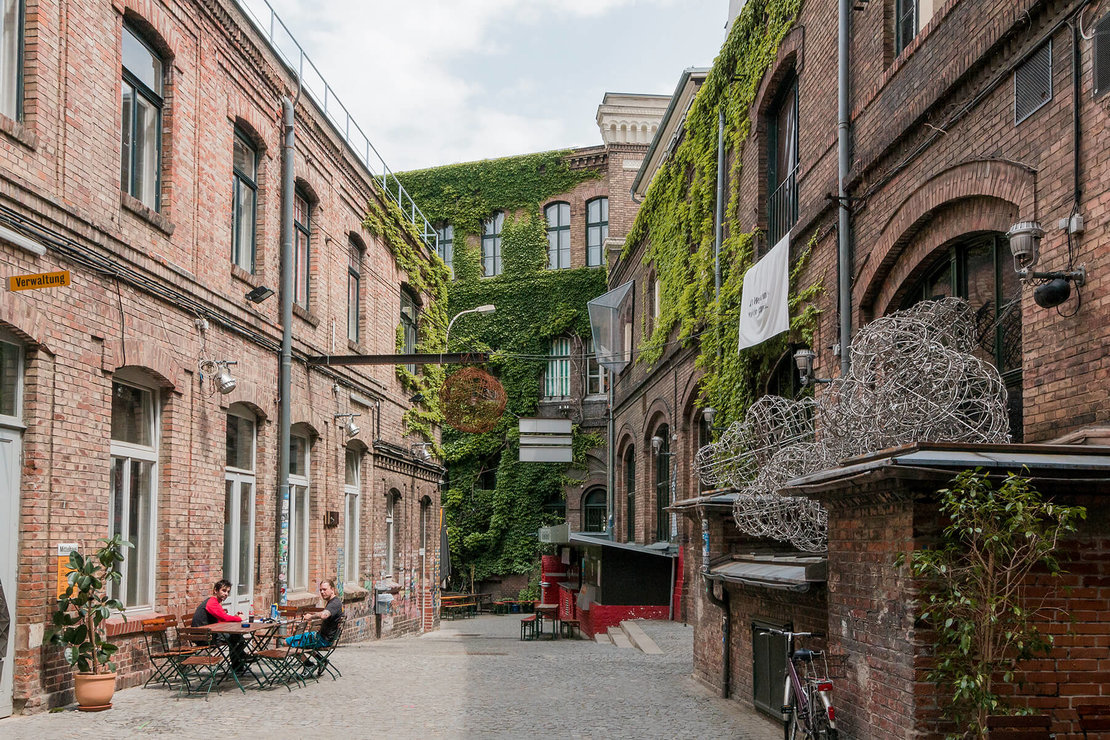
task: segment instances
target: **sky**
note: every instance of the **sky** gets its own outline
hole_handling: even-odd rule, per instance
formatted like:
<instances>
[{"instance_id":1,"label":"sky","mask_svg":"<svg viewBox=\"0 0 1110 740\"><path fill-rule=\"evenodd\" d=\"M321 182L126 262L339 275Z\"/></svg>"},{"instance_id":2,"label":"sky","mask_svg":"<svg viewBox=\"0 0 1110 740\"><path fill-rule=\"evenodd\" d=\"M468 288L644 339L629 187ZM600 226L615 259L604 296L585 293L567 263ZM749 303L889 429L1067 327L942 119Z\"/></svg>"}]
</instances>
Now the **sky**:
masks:
<instances>
[{"instance_id":1,"label":"sky","mask_svg":"<svg viewBox=\"0 0 1110 740\"><path fill-rule=\"evenodd\" d=\"M728 0L328 0L268 0L392 172L539 151L602 144L595 114L605 92L672 94L683 68L710 65L724 39ZM264 0L241 0L244 4L268 14Z\"/></svg>"}]
</instances>

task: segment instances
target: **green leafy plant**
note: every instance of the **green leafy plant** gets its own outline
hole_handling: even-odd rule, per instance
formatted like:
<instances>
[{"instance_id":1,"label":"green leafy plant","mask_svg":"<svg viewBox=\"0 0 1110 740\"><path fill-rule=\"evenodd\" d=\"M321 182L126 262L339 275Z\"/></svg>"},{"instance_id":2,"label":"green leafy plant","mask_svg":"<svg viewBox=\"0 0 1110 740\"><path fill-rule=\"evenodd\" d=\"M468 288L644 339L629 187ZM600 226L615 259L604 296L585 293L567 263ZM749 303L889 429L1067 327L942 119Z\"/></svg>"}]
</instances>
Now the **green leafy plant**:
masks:
<instances>
[{"instance_id":1,"label":"green leafy plant","mask_svg":"<svg viewBox=\"0 0 1110 740\"><path fill-rule=\"evenodd\" d=\"M118 646L107 641L104 622L111 617L114 611L124 611L123 603L109 595L111 585L120 583L121 575L117 566L125 560L121 549L134 546L117 535L100 541L104 544L93 555L87 557L76 551L70 553L66 593L59 598L48 639L49 644L64 646L65 661L82 673L100 674L115 671L112 656L118 651Z\"/></svg>"},{"instance_id":2,"label":"green leafy plant","mask_svg":"<svg viewBox=\"0 0 1110 740\"><path fill-rule=\"evenodd\" d=\"M1055 554L1060 537L1075 530L1077 522L1086 517L1086 509L1046 502L1028 479L1011 473L998 486L979 469L960 472L950 487L938 492L941 514L948 520L937 545L913 552L909 558L911 572L921 580L921 618L934 629L934 664L927 677L946 695L943 714L961 729L949 738L985 738L987 715L1012 713L995 690L996 681L1013 682L1019 662L1050 650L1054 637L1039 630L1036 622L1049 616L1043 601L1027 594L1030 573L1036 569L1055 576L1063 572Z\"/></svg>"}]
</instances>

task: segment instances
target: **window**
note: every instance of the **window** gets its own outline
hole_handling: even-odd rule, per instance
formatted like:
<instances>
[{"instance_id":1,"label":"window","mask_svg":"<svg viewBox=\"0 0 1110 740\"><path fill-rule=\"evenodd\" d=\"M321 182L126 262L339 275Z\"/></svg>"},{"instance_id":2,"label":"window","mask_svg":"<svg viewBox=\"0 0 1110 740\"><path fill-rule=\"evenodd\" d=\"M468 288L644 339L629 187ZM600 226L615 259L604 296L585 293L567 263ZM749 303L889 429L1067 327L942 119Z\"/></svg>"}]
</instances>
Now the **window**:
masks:
<instances>
[{"instance_id":1,"label":"window","mask_svg":"<svg viewBox=\"0 0 1110 740\"><path fill-rule=\"evenodd\" d=\"M1022 326L1020 281L1013 268L1007 240L999 234L965 240L943 251L939 262L910 290L902 307L908 307L919 301L954 296L966 298L975 312L979 345L975 354L996 364L1006 386L1011 435L1015 442L1021 442L1023 432L1022 377Z\"/></svg>"},{"instance_id":2,"label":"window","mask_svg":"<svg viewBox=\"0 0 1110 740\"><path fill-rule=\"evenodd\" d=\"M23 90L22 77L24 9L22 0L0 0L0 114L19 121L22 116L22 98Z\"/></svg>"},{"instance_id":3,"label":"window","mask_svg":"<svg viewBox=\"0 0 1110 740\"><path fill-rule=\"evenodd\" d=\"M1097 98L1110 89L1110 13L1106 13L1094 25L1092 47L1093 94Z\"/></svg>"},{"instance_id":4,"label":"window","mask_svg":"<svg viewBox=\"0 0 1110 740\"><path fill-rule=\"evenodd\" d=\"M598 361L592 338L589 338L587 345L587 362L586 391L587 395L602 395L608 392L608 372Z\"/></svg>"},{"instance_id":5,"label":"window","mask_svg":"<svg viewBox=\"0 0 1110 740\"><path fill-rule=\"evenodd\" d=\"M504 212L498 212L483 223L482 242L482 254L483 276L488 277L500 275L502 271L501 254L501 234L504 223Z\"/></svg>"},{"instance_id":6,"label":"window","mask_svg":"<svg viewBox=\"0 0 1110 740\"><path fill-rule=\"evenodd\" d=\"M162 125L164 71L162 59L128 27L124 25L122 35L122 81L121 104L122 140L121 189L153 210L159 210L160 204L161 131Z\"/></svg>"},{"instance_id":7,"label":"window","mask_svg":"<svg viewBox=\"0 0 1110 740\"><path fill-rule=\"evenodd\" d=\"M342 582L356 583L360 580L359 565L359 549L361 477L360 473L361 459L361 451L348 447L345 452L345 483L344 487L345 509L345 526Z\"/></svg>"},{"instance_id":8,"label":"window","mask_svg":"<svg viewBox=\"0 0 1110 740\"><path fill-rule=\"evenodd\" d=\"M570 360L571 342L569 337L564 337L551 340L550 350L545 377L544 395L548 398L558 398L570 396Z\"/></svg>"},{"instance_id":9,"label":"window","mask_svg":"<svg viewBox=\"0 0 1110 740\"><path fill-rule=\"evenodd\" d=\"M652 316L653 322L659 319L661 311L661 302L662 288L660 279L657 275L653 280L652 289Z\"/></svg>"},{"instance_id":10,"label":"window","mask_svg":"<svg viewBox=\"0 0 1110 740\"><path fill-rule=\"evenodd\" d=\"M360 338L360 313L361 291L360 278L363 249L352 237L349 243L348 278L347 294L348 306L347 316L348 332L348 340L357 343Z\"/></svg>"},{"instance_id":11,"label":"window","mask_svg":"<svg viewBox=\"0 0 1110 740\"><path fill-rule=\"evenodd\" d=\"M294 196L294 279L293 302L303 308L308 309L309 293L310 245L310 209L308 199L298 190Z\"/></svg>"},{"instance_id":12,"label":"window","mask_svg":"<svg viewBox=\"0 0 1110 740\"><path fill-rule=\"evenodd\" d=\"M232 262L244 270L253 273L255 268L255 237L257 194L257 152L250 140L244 133L236 129L234 135L233 149Z\"/></svg>"},{"instance_id":13,"label":"window","mask_svg":"<svg viewBox=\"0 0 1110 740\"><path fill-rule=\"evenodd\" d=\"M308 585L308 569L310 529L310 487L309 482L310 448L309 439L305 436L295 433L290 437L289 512L289 556L288 589L293 590L305 590Z\"/></svg>"},{"instance_id":14,"label":"window","mask_svg":"<svg viewBox=\"0 0 1110 740\"><path fill-rule=\"evenodd\" d=\"M603 265L604 242L608 236L608 198L600 197L587 202L586 207L587 216L586 222L587 266L593 267Z\"/></svg>"},{"instance_id":15,"label":"window","mask_svg":"<svg viewBox=\"0 0 1110 740\"><path fill-rule=\"evenodd\" d=\"M1052 39L1035 52L1014 71L1014 119L1015 125L1019 124L1050 101L1053 95L1052 76Z\"/></svg>"},{"instance_id":16,"label":"window","mask_svg":"<svg viewBox=\"0 0 1110 740\"><path fill-rule=\"evenodd\" d=\"M395 535L397 528L395 519L396 503L401 497L400 492L393 488L387 496L386 505L386 543L387 547L386 570L386 575L392 576L395 572Z\"/></svg>"},{"instance_id":17,"label":"window","mask_svg":"<svg viewBox=\"0 0 1110 740\"><path fill-rule=\"evenodd\" d=\"M662 442L655 454L656 492L657 516L656 541L670 540L670 517L666 509L670 504L671 491L670 478L670 453L669 449L670 435L668 425L662 425L655 431L655 436L661 438Z\"/></svg>"},{"instance_id":18,"label":"window","mask_svg":"<svg viewBox=\"0 0 1110 740\"><path fill-rule=\"evenodd\" d=\"M627 542L635 542L635 499L636 495L635 474L635 450L631 445L626 451L624 457L624 480L626 499L626 517Z\"/></svg>"},{"instance_id":19,"label":"window","mask_svg":"<svg viewBox=\"0 0 1110 740\"><path fill-rule=\"evenodd\" d=\"M570 208L568 203L556 203L545 207L545 217L547 221L547 229L549 269L566 269L570 267Z\"/></svg>"},{"instance_id":20,"label":"window","mask_svg":"<svg viewBox=\"0 0 1110 740\"><path fill-rule=\"evenodd\" d=\"M694 452L695 456L699 450L712 442L712 436L713 428L709 421L708 422L703 414L699 413L695 421L698 432L698 447ZM695 480L698 492L700 493L710 489L709 485L702 481L700 476L694 471ZM691 469L696 470L696 466L691 464Z\"/></svg>"},{"instance_id":21,"label":"window","mask_svg":"<svg viewBox=\"0 0 1110 740\"><path fill-rule=\"evenodd\" d=\"M155 558L154 536L155 532L157 446L158 432L155 406L156 391L116 380L112 386L111 418L109 536L120 535L133 544L134 548L126 548L120 570L123 579L112 588L113 596L121 600L126 607L153 607L153 589Z\"/></svg>"},{"instance_id":22,"label":"window","mask_svg":"<svg viewBox=\"0 0 1110 740\"><path fill-rule=\"evenodd\" d=\"M768 205L768 247L772 247L787 233L797 220L797 204L796 177L798 166L798 87L796 77L791 77L783 87L768 122L769 143L768 156Z\"/></svg>"},{"instance_id":23,"label":"window","mask_svg":"<svg viewBox=\"0 0 1110 740\"><path fill-rule=\"evenodd\" d=\"M22 395L22 349L20 345L0 339L0 417L9 417L8 421L19 423L22 417L21 401Z\"/></svg>"},{"instance_id":24,"label":"window","mask_svg":"<svg viewBox=\"0 0 1110 740\"><path fill-rule=\"evenodd\" d=\"M226 421L225 499L223 577L231 582L232 587L228 609L230 613L249 610L252 601L255 500L255 469L256 423L254 418L246 412L233 411L228 413Z\"/></svg>"},{"instance_id":25,"label":"window","mask_svg":"<svg viewBox=\"0 0 1110 740\"><path fill-rule=\"evenodd\" d=\"M896 56L901 53L932 18L934 11L934 6L943 0L896 0L895 5L895 50Z\"/></svg>"},{"instance_id":26,"label":"window","mask_svg":"<svg viewBox=\"0 0 1110 740\"><path fill-rule=\"evenodd\" d=\"M444 262L453 275L453 225L447 224L440 228L436 228L437 238L437 253Z\"/></svg>"},{"instance_id":27,"label":"window","mask_svg":"<svg viewBox=\"0 0 1110 740\"><path fill-rule=\"evenodd\" d=\"M605 489L593 489L584 496L583 511L583 530L587 532L602 532L606 530L607 516L606 493Z\"/></svg>"},{"instance_id":28,"label":"window","mask_svg":"<svg viewBox=\"0 0 1110 740\"><path fill-rule=\"evenodd\" d=\"M402 288L400 299L400 315L403 337L403 353L410 354L416 353L418 322L418 309L415 299L406 289ZM416 365L411 364L406 366L409 372L415 373Z\"/></svg>"}]
</instances>

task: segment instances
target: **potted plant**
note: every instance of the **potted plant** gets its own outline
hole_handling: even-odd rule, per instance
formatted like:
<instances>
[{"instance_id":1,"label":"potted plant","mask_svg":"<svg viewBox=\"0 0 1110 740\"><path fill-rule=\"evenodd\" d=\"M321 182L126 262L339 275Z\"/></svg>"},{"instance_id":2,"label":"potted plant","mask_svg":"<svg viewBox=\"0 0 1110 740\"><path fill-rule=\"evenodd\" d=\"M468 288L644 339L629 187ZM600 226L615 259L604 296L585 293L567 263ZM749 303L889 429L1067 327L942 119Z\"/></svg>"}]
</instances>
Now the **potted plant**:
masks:
<instances>
[{"instance_id":1,"label":"potted plant","mask_svg":"<svg viewBox=\"0 0 1110 740\"><path fill-rule=\"evenodd\" d=\"M116 611L124 611L123 603L109 595L110 585L119 583L121 576L118 567L123 560L122 548L134 546L117 535L101 541L103 545L89 558L76 551L70 553L66 592L59 598L48 639L50 644L64 646L64 656L68 664L77 668L75 692L79 710L98 711L110 708L116 680L115 665L111 658L119 648L106 640L105 621Z\"/></svg>"}]
</instances>

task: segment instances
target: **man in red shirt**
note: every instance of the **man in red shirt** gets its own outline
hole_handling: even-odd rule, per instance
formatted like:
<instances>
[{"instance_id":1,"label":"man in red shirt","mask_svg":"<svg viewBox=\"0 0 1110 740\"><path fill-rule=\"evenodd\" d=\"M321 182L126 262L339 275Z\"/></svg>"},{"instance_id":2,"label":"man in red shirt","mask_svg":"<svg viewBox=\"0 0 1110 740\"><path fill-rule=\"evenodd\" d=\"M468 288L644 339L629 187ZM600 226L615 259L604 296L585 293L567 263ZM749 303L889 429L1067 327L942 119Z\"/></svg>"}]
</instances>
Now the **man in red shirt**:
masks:
<instances>
[{"instance_id":1,"label":"man in red shirt","mask_svg":"<svg viewBox=\"0 0 1110 740\"><path fill-rule=\"evenodd\" d=\"M228 614L223 607L221 602L229 596L231 588L230 582L224 578L214 584L211 595L204 600L197 608L194 614L192 626L197 627L205 626L219 622L239 622L241 617ZM234 670L242 672L248 669L245 653L245 644L241 635L229 635L222 636L228 643L231 661Z\"/></svg>"}]
</instances>

